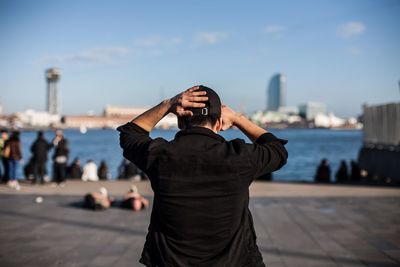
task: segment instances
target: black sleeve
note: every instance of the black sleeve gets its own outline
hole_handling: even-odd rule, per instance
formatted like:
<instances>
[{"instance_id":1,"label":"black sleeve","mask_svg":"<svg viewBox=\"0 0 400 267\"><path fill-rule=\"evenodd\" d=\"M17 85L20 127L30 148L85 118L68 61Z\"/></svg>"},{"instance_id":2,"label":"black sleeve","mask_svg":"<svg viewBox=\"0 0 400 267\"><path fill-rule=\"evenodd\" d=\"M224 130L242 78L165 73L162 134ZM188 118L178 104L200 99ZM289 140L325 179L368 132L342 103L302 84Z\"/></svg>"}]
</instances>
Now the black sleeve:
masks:
<instances>
[{"instance_id":1,"label":"black sleeve","mask_svg":"<svg viewBox=\"0 0 400 267\"><path fill-rule=\"evenodd\" d=\"M35 153L33 152L37 149L35 148L36 146L36 141L31 145L30 149L31 153Z\"/></svg>"},{"instance_id":2,"label":"black sleeve","mask_svg":"<svg viewBox=\"0 0 400 267\"><path fill-rule=\"evenodd\" d=\"M280 139L276 137L271 133L263 133L252 145L248 144L247 148L249 155L249 157L253 167L252 174L252 179L256 178L267 173L270 173L279 169L286 164L288 153L284 146L287 142L287 140Z\"/></svg>"},{"instance_id":3,"label":"black sleeve","mask_svg":"<svg viewBox=\"0 0 400 267\"><path fill-rule=\"evenodd\" d=\"M148 154L149 149L153 139L149 137L149 132L145 130L137 125L130 122L117 128L120 133L120 145L123 150L123 156L144 171L146 170Z\"/></svg>"},{"instance_id":4,"label":"black sleeve","mask_svg":"<svg viewBox=\"0 0 400 267\"><path fill-rule=\"evenodd\" d=\"M52 142L50 143L46 141L47 145L47 150L49 151L54 145Z\"/></svg>"}]
</instances>

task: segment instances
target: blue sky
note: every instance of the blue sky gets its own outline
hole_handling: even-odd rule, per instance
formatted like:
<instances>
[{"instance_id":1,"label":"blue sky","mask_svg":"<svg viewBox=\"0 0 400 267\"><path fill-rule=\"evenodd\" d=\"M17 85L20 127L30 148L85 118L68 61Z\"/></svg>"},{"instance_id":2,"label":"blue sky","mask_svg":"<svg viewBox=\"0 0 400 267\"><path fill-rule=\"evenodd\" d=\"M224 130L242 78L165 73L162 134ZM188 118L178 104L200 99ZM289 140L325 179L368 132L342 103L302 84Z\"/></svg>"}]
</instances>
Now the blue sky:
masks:
<instances>
[{"instance_id":1,"label":"blue sky","mask_svg":"<svg viewBox=\"0 0 400 267\"><path fill-rule=\"evenodd\" d=\"M225 103L236 109L243 109L249 112L266 108L266 86L273 74L281 72L287 75L287 105L294 106L309 101L318 101L326 103L328 110L345 117L361 114L362 103L372 104L399 101L400 53L400 0L363 0L273 1L36 1L3 1L0 5L0 102L7 114L29 108L44 110L46 98L45 69L54 66L61 68L62 76L58 86L62 95L62 114L85 114L88 110L100 114L106 104L144 107L156 104L163 98L170 97L194 84L204 84L216 89Z\"/></svg>"}]
</instances>

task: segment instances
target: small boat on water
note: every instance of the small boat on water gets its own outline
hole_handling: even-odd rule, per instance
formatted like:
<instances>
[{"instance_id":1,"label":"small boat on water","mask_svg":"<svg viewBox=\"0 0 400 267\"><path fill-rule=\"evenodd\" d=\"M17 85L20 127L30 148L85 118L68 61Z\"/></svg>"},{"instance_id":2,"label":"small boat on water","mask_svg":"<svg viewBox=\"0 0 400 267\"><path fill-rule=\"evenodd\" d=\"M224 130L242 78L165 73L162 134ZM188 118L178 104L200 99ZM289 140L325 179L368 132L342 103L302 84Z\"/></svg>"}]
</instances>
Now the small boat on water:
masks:
<instances>
[{"instance_id":1,"label":"small boat on water","mask_svg":"<svg viewBox=\"0 0 400 267\"><path fill-rule=\"evenodd\" d=\"M80 128L80 133L82 134L86 134L87 132L87 127L85 125L81 125Z\"/></svg>"}]
</instances>

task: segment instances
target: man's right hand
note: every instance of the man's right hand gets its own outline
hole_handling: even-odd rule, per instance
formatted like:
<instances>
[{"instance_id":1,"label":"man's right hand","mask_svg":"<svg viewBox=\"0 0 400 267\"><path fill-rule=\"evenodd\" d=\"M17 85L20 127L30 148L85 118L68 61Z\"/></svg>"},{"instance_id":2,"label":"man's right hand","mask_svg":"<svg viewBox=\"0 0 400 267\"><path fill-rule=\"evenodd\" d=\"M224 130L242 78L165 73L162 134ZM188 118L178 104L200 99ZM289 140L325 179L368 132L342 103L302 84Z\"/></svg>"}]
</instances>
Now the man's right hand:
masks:
<instances>
[{"instance_id":1,"label":"man's right hand","mask_svg":"<svg viewBox=\"0 0 400 267\"><path fill-rule=\"evenodd\" d=\"M205 107L205 103L202 103L208 100L208 98L205 91L198 91L200 87L198 86L194 86L177 95L169 100L171 106L169 110L171 112L178 116L191 116L193 115L192 111L186 109L188 108L200 108Z\"/></svg>"}]
</instances>

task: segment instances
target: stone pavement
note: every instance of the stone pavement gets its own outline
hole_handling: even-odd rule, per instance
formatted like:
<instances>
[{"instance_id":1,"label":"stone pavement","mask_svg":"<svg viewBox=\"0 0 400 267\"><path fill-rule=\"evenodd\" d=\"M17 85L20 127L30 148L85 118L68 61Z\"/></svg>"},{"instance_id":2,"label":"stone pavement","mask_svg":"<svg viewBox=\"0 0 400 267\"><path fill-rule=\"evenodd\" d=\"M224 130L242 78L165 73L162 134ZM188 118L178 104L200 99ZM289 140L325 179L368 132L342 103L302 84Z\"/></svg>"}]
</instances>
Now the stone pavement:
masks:
<instances>
[{"instance_id":1,"label":"stone pavement","mask_svg":"<svg viewBox=\"0 0 400 267\"><path fill-rule=\"evenodd\" d=\"M324 266L400 266L400 189L395 189L324 185L315 185L272 183L255 183L251 189L251 208L258 237L258 244L268 267L289 266L301 267ZM128 266L142 266L138 262L147 230L151 210L135 213L117 208L112 208L103 212L93 212L81 208L81 200L84 193L97 189L104 184L113 196L120 196L129 186L129 182L107 182L95 183L69 182L65 188L45 186L24 186L21 192L15 192L1 184L0 189L0 266ZM151 191L148 182L141 182L137 184L141 192L151 198ZM38 195L43 196L44 202L40 204L33 202Z\"/></svg>"}]
</instances>

